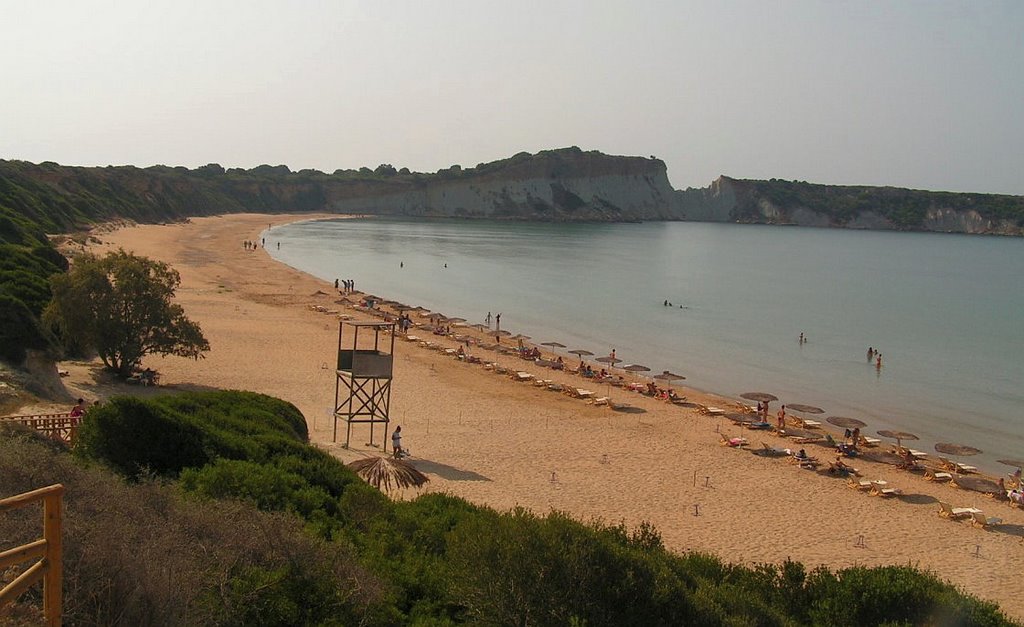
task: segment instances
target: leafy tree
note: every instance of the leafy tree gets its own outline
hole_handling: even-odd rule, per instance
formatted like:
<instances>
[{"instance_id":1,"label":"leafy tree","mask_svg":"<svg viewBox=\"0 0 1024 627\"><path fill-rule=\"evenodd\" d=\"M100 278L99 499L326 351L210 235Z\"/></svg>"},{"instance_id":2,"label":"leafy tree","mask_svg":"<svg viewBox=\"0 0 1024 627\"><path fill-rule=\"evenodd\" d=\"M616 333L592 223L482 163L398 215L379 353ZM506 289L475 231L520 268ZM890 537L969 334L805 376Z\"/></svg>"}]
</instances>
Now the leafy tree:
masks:
<instances>
[{"instance_id":1,"label":"leafy tree","mask_svg":"<svg viewBox=\"0 0 1024 627\"><path fill-rule=\"evenodd\" d=\"M45 320L57 329L66 342L71 339L80 346L95 349L107 368L123 376L130 375L146 354L175 355L198 359L210 348L198 325L187 319L181 306L170 302L180 281L179 273L166 264L119 250L101 258L86 256L79 259L69 273L55 276L51 281L52 300L44 313Z\"/></svg>"}]
</instances>

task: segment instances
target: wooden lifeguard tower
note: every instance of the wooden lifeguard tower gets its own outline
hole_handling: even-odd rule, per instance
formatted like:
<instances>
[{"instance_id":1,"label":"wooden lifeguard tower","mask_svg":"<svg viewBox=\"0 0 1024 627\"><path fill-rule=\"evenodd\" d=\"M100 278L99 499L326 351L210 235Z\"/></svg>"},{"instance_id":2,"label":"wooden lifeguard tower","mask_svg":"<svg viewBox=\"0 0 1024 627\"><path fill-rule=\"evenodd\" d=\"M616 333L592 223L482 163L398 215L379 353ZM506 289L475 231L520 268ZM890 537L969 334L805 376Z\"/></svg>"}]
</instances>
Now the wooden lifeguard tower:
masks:
<instances>
[{"instance_id":1,"label":"wooden lifeguard tower","mask_svg":"<svg viewBox=\"0 0 1024 627\"><path fill-rule=\"evenodd\" d=\"M395 323L380 321L362 321L340 320L339 327L333 442L337 442L339 418L347 422L345 448L349 446L352 425L358 423L370 423L370 445L374 446L374 430L378 422L384 426L383 446L386 450L389 421L389 411L393 364ZM364 344L368 344L366 333L372 332L372 348L360 348L360 331L362 331ZM382 346L382 333L387 333L390 338L390 344L385 352ZM350 328L351 345L346 346L346 327Z\"/></svg>"}]
</instances>

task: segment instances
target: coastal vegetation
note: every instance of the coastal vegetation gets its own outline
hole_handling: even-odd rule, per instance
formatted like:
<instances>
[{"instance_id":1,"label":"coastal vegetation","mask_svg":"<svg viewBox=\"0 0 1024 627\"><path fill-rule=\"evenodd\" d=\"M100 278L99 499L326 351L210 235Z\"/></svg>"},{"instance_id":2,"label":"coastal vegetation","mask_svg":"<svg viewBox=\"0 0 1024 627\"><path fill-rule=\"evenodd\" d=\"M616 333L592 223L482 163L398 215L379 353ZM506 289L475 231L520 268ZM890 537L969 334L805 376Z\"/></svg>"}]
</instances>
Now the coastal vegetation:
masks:
<instances>
[{"instance_id":1,"label":"coastal vegetation","mask_svg":"<svg viewBox=\"0 0 1024 627\"><path fill-rule=\"evenodd\" d=\"M78 353L94 349L107 368L123 377L130 375L138 366L144 356L149 354L174 355L198 359L210 348L198 325L187 318L181 306L171 301L181 279L177 271L165 264L118 250L100 258L90 255L79 256L70 272L53 276L51 280L52 298L44 312L44 321L57 330L66 347Z\"/></svg>"},{"instance_id":2,"label":"coastal vegetation","mask_svg":"<svg viewBox=\"0 0 1024 627\"><path fill-rule=\"evenodd\" d=\"M970 597L931 575L906 567L852 568L834 572L790 563L741 567L701 553L674 554L665 549L656 529L643 525L635 529L598 521L583 524L558 511L542 516L521 510L502 513L439 493L394 502L366 484L334 458L308 444L304 418L291 404L259 394L226 391L169 395L146 400L119 397L89 410L73 455L30 434L7 429L0 439L0 492L13 493L57 480L68 486L66 548L67 624L539 624L864 625L869 624L1010 625L995 605ZM0 535L18 541L33 527L22 518L0 518Z\"/></svg>"}]
</instances>

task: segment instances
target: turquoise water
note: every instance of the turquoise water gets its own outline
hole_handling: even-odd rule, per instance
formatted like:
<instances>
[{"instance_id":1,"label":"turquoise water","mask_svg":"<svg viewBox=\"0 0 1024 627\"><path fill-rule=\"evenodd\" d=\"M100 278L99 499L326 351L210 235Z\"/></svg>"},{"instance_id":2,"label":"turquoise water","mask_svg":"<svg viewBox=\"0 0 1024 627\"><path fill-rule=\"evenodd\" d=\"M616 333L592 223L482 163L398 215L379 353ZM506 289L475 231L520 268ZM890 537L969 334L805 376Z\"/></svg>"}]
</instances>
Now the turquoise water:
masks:
<instances>
[{"instance_id":1,"label":"turquoise water","mask_svg":"<svg viewBox=\"0 0 1024 627\"><path fill-rule=\"evenodd\" d=\"M938 440L970 444L986 451L972 461L998 472L1009 470L993 462L997 457L1024 457L1024 240L1012 238L694 223L593 224L532 224L478 221L353 219L295 223L265 232L269 250L278 260L327 280L353 278L360 290L481 323L488 312L502 313L502 328L532 336L534 342L555 341L603 355L615 348L619 358L660 371L666 369L686 375L686 385L732 397L746 391L768 391L785 402L817 405L829 415L847 415L869 422L868 432L893 427L919 434L918 448L929 451ZM865 358L869 345L881 351L884 367L879 371ZM802 331L809 342L797 342Z\"/></svg>"}]
</instances>

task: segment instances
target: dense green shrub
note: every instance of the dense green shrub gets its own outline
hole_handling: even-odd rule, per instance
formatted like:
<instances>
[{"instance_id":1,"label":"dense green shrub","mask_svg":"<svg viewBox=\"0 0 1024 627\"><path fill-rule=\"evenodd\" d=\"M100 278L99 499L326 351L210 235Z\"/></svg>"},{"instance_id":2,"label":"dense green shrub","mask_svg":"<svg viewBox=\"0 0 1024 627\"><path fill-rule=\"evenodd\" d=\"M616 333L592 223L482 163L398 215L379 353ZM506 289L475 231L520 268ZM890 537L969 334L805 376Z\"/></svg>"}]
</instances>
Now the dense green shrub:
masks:
<instances>
[{"instance_id":1,"label":"dense green shrub","mask_svg":"<svg viewBox=\"0 0 1024 627\"><path fill-rule=\"evenodd\" d=\"M76 463L60 444L29 431L0 424L0 496L7 496L59 482L64 484L64 625L319 625L398 624L398 615L388 601L387 586L359 563L349 544L316 540L303 532L301 522L290 516L264 513L242 502L184 499L175 487L147 481L129 484L108 472ZM0 550L39 537L39 507L29 507L0 515ZM41 596L38 585L20 598L22 604L40 606ZM0 624L8 624L10 617L0 609Z\"/></svg>"},{"instance_id":2,"label":"dense green shrub","mask_svg":"<svg viewBox=\"0 0 1024 627\"><path fill-rule=\"evenodd\" d=\"M116 397L101 406L90 409L79 430L76 451L84 457L103 461L116 471L134 480L150 473L160 476L175 476L185 468L205 465L211 459L204 447L203 431L190 420L183 420L152 403L132 397Z\"/></svg>"}]
</instances>

